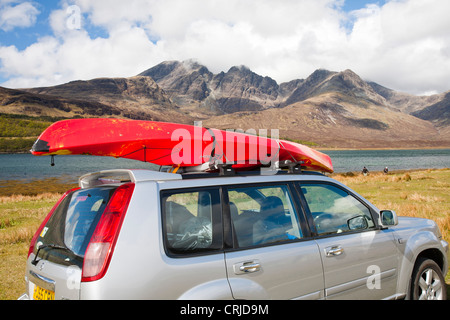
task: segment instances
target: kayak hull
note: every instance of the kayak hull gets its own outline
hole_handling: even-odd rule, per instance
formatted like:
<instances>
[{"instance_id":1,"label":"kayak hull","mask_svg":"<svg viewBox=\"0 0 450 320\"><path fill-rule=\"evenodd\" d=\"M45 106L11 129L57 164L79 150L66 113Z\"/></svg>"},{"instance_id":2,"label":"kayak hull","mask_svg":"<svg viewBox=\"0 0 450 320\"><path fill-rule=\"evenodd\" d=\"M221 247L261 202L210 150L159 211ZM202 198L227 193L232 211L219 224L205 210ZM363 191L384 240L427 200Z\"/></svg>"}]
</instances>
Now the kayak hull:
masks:
<instances>
[{"instance_id":1,"label":"kayak hull","mask_svg":"<svg viewBox=\"0 0 450 320\"><path fill-rule=\"evenodd\" d=\"M42 133L32 148L31 153L36 156L55 155L83 155L106 156L132 159L156 164L162 166L194 167L207 163L225 163L232 164L235 169L245 169L263 166L278 161L289 160L295 162L303 162L302 166L308 169L325 172L333 172L332 162L329 156L303 145L289 141L273 139L231 131L226 131L195 126L163 122L101 118L64 120L54 123Z\"/></svg>"}]
</instances>

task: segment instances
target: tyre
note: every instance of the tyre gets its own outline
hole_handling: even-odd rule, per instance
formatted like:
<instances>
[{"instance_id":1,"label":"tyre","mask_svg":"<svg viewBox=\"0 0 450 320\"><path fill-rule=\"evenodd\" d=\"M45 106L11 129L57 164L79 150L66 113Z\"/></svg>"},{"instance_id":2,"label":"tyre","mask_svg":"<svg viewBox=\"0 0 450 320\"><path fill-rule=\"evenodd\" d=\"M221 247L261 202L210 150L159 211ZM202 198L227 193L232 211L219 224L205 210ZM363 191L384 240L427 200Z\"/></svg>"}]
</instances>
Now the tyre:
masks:
<instances>
[{"instance_id":1,"label":"tyre","mask_svg":"<svg viewBox=\"0 0 450 320\"><path fill-rule=\"evenodd\" d=\"M432 259L420 258L416 263L412 276L411 283L411 294L410 296L412 300L447 300L445 279L439 266Z\"/></svg>"}]
</instances>

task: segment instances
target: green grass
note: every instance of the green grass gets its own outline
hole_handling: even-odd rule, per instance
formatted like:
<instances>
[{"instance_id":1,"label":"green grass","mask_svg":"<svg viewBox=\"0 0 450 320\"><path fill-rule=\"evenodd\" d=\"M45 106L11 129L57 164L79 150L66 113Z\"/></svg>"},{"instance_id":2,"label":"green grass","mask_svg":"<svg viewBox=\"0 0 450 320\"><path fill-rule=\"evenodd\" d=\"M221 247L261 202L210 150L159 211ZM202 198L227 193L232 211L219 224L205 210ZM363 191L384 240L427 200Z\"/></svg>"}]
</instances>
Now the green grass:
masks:
<instances>
[{"instance_id":1,"label":"green grass","mask_svg":"<svg viewBox=\"0 0 450 320\"><path fill-rule=\"evenodd\" d=\"M11 299L17 299L25 290L25 283L24 278L27 255L30 242L35 231L62 193L75 186L56 179L44 181L33 181L25 184L19 181L11 181L7 183L0 183L8 187L0 187L0 300ZM450 242L450 169L431 170L400 172L387 175L371 173L368 177L357 174L351 177L334 173L334 178L349 186L372 202L380 209L393 209L401 216L409 216L429 218L435 220L439 225L444 238ZM448 275L446 281L449 287L450 283L450 275Z\"/></svg>"}]
</instances>

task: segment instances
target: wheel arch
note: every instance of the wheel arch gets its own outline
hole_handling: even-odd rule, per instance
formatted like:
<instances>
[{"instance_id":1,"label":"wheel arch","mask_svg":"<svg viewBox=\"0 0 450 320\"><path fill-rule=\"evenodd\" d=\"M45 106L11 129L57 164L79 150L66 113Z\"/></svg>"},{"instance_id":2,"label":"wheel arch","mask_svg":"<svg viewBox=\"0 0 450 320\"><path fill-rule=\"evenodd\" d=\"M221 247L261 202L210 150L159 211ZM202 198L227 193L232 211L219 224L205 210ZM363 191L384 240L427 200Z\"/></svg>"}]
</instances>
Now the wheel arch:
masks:
<instances>
[{"instance_id":1,"label":"wheel arch","mask_svg":"<svg viewBox=\"0 0 450 320\"><path fill-rule=\"evenodd\" d=\"M440 250L436 248L429 248L421 251L415 258L415 259L411 265L410 275L408 278L406 290L406 299L411 300L412 280L413 273L420 263L427 259L429 259L435 262L443 273L445 276L446 270L444 270L446 263L446 258Z\"/></svg>"},{"instance_id":2,"label":"wheel arch","mask_svg":"<svg viewBox=\"0 0 450 320\"><path fill-rule=\"evenodd\" d=\"M445 264L445 258L441 251L439 249L435 248L432 248L421 251L419 254L416 258L414 263L414 267L415 267L420 258L425 258L430 259L436 262L442 271L445 272L444 268Z\"/></svg>"}]
</instances>

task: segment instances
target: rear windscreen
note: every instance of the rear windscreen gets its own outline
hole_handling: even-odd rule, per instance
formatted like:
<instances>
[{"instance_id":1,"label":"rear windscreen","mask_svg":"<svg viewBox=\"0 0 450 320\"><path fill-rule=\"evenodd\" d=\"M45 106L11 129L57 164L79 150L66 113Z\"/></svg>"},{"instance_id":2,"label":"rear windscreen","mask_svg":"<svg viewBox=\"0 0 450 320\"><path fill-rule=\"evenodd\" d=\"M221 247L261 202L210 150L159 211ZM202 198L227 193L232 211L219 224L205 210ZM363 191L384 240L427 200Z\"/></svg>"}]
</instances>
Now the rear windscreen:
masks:
<instances>
[{"instance_id":1,"label":"rear windscreen","mask_svg":"<svg viewBox=\"0 0 450 320\"><path fill-rule=\"evenodd\" d=\"M81 266L86 249L98 222L106 207L111 196L116 188L111 186L86 189L81 189L74 192L65 198L54 212L38 238L35 253L40 246L48 246L39 252L39 257L58 263L68 265L75 264Z\"/></svg>"}]
</instances>

